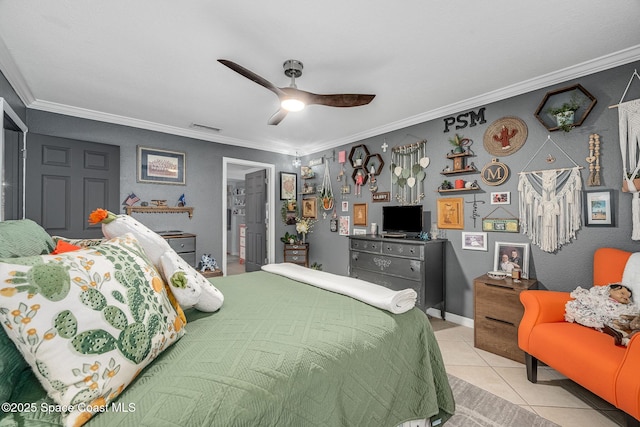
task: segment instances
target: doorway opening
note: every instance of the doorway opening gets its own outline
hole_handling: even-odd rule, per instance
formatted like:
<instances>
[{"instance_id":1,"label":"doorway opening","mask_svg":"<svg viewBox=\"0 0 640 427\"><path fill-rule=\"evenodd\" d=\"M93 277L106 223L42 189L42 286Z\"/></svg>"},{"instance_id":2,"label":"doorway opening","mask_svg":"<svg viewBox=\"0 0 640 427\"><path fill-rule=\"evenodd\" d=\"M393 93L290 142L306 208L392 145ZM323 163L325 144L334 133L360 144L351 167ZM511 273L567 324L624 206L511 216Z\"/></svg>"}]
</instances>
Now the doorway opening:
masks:
<instances>
[{"instance_id":1,"label":"doorway opening","mask_svg":"<svg viewBox=\"0 0 640 427\"><path fill-rule=\"evenodd\" d=\"M275 225L272 220L275 216L275 165L233 158L223 157L222 206L223 231L222 236L222 258L221 267L224 275L244 273L244 266L241 262L240 234L246 213L243 201L244 178L246 174L260 170L266 170L267 188L265 212L266 238L266 256L265 263L275 263Z\"/></svg>"}]
</instances>

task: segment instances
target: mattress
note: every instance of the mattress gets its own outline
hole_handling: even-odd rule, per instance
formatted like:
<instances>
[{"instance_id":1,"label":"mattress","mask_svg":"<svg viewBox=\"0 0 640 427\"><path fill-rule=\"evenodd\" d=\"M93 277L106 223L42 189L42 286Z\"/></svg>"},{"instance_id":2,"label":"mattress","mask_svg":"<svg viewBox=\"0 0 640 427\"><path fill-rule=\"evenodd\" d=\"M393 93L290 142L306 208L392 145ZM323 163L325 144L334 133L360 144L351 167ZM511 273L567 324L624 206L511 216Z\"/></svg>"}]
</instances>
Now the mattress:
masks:
<instances>
[{"instance_id":1,"label":"mattress","mask_svg":"<svg viewBox=\"0 0 640 427\"><path fill-rule=\"evenodd\" d=\"M296 426L396 426L405 421L424 418L447 420L454 411L454 403L439 348L426 315L416 308L398 316L356 300L263 271L210 280L225 294L225 303L219 312L209 313L187 310L186 334L141 373L106 412L94 416L86 426ZM10 414L4 421L12 419L23 426L49 426L60 422L58 412L42 412L52 403L29 371L25 371L24 377L12 396L12 402L36 404L26 407L37 410Z\"/></svg>"}]
</instances>

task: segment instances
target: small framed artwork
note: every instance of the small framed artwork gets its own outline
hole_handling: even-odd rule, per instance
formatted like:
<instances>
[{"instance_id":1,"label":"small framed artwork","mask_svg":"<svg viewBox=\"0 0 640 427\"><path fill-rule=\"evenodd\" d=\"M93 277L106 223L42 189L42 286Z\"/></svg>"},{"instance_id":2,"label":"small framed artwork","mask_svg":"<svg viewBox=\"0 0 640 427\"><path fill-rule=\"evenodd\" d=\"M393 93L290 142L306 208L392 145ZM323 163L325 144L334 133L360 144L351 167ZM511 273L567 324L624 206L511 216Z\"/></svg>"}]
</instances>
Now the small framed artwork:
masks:
<instances>
[{"instance_id":1,"label":"small framed artwork","mask_svg":"<svg viewBox=\"0 0 640 427\"><path fill-rule=\"evenodd\" d=\"M280 200L291 200L297 198L297 174L294 173L280 172L280 183L281 187L280 196Z\"/></svg>"},{"instance_id":2,"label":"small framed artwork","mask_svg":"<svg viewBox=\"0 0 640 427\"><path fill-rule=\"evenodd\" d=\"M584 191L584 208L585 226L594 227L615 227L615 221L613 199L613 190L593 190L591 191Z\"/></svg>"},{"instance_id":3,"label":"small framed artwork","mask_svg":"<svg viewBox=\"0 0 640 427\"><path fill-rule=\"evenodd\" d=\"M340 217L339 228L339 235L347 236L349 235L350 221L350 217L348 216L342 216Z\"/></svg>"},{"instance_id":4,"label":"small framed artwork","mask_svg":"<svg viewBox=\"0 0 640 427\"><path fill-rule=\"evenodd\" d=\"M330 231L333 232L337 232L338 230L338 220L334 218L330 220Z\"/></svg>"},{"instance_id":5,"label":"small framed artwork","mask_svg":"<svg viewBox=\"0 0 640 427\"><path fill-rule=\"evenodd\" d=\"M348 212L349 210L349 202L347 201L342 201L341 204L341 211L344 212Z\"/></svg>"},{"instance_id":6,"label":"small framed artwork","mask_svg":"<svg viewBox=\"0 0 640 427\"><path fill-rule=\"evenodd\" d=\"M437 224L439 229L464 229L464 225L463 198L442 198L437 200Z\"/></svg>"},{"instance_id":7,"label":"small framed artwork","mask_svg":"<svg viewBox=\"0 0 640 427\"><path fill-rule=\"evenodd\" d=\"M493 271L504 271L509 277L514 268L520 268L522 272L521 276L525 279L529 277L529 243L495 242L495 246Z\"/></svg>"},{"instance_id":8,"label":"small framed artwork","mask_svg":"<svg viewBox=\"0 0 640 427\"><path fill-rule=\"evenodd\" d=\"M317 200L314 196L313 198L304 198L302 201L303 208L302 209L302 217L305 218L317 219Z\"/></svg>"},{"instance_id":9,"label":"small framed artwork","mask_svg":"<svg viewBox=\"0 0 640 427\"><path fill-rule=\"evenodd\" d=\"M145 183L167 184L186 185L185 162L185 153L137 146L137 164L138 168L137 181Z\"/></svg>"},{"instance_id":10,"label":"small framed artwork","mask_svg":"<svg viewBox=\"0 0 640 427\"><path fill-rule=\"evenodd\" d=\"M487 233L483 232L462 232L462 249L470 250L487 251Z\"/></svg>"},{"instance_id":11,"label":"small framed artwork","mask_svg":"<svg viewBox=\"0 0 640 427\"><path fill-rule=\"evenodd\" d=\"M367 228L354 228L353 231L353 235L366 235Z\"/></svg>"},{"instance_id":12,"label":"small framed artwork","mask_svg":"<svg viewBox=\"0 0 640 427\"><path fill-rule=\"evenodd\" d=\"M352 206L354 211L353 214L354 218L353 223L354 226L367 226L367 203L356 203Z\"/></svg>"},{"instance_id":13,"label":"small framed artwork","mask_svg":"<svg viewBox=\"0 0 640 427\"><path fill-rule=\"evenodd\" d=\"M509 192L491 192L491 204L494 205L506 205L511 204L511 193Z\"/></svg>"}]
</instances>

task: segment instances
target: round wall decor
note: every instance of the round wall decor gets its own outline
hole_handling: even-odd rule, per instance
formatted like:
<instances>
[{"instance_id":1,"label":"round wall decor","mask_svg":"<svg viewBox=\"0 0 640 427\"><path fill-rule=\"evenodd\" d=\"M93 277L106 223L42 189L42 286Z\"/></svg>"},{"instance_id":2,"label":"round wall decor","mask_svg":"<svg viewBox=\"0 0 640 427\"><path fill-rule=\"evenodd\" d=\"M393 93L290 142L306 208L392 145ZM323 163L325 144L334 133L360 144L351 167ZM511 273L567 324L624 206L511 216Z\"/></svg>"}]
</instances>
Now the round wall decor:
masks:
<instances>
[{"instance_id":1,"label":"round wall decor","mask_svg":"<svg viewBox=\"0 0 640 427\"><path fill-rule=\"evenodd\" d=\"M500 185L506 181L509 175L509 169L507 165L503 163L498 161L495 157L492 161L484 166L481 172L481 177L484 182L489 185L494 186Z\"/></svg>"},{"instance_id":2,"label":"round wall decor","mask_svg":"<svg viewBox=\"0 0 640 427\"><path fill-rule=\"evenodd\" d=\"M525 122L519 118L515 117L504 117L495 121L489 125L485 132L483 140L485 149L491 154L497 156L507 156L512 154L519 150L525 142L528 134L528 130Z\"/></svg>"}]
</instances>

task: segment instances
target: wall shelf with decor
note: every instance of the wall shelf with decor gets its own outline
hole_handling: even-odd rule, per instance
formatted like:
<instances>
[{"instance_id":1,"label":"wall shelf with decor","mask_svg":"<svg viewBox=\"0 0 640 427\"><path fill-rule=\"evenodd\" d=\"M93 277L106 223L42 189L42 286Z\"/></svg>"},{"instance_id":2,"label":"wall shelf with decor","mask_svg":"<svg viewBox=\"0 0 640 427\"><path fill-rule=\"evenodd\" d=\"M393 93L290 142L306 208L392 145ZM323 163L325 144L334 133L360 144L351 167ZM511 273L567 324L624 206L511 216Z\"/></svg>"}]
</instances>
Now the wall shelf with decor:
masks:
<instances>
[{"instance_id":1,"label":"wall shelf with decor","mask_svg":"<svg viewBox=\"0 0 640 427\"><path fill-rule=\"evenodd\" d=\"M547 130L552 131L563 130L568 132L571 128L581 126L584 121L594 107L597 101L595 97L579 84L547 92L536 110L534 115ZM571 122L561 125L550 112L559 109L565 104L568 110L574 110L575 116ZM581 110L582 114L578 114Z\"/></svg>"},{"instance_id":2,"label":"wall shelf with decor","mask_svg":"<svg viewBox=\"0 0 640 427\"><path fill-rule=\"evenodd\" d=\"M449 189L438 189L437 191L440 193L450 193L463 192L476 191L480 190L480 187L476 185L476 186L469 188L461 188L455 189L457 188Z\"/></svg>"},{"instance_id":3,"label":"wall shelf with decor","mask_svg":"<svg viewBox=\"0 0 640 427\"><path fill-rule=\"evenodd\" d=\"M188 213L189 219L191 219L193 215L194 207L158 207L130 206L126 206L125 209L127 215L131 215L132 212L143 213Z\"/></svg>"},{"instance_id":4,"label":"wall shelf with decor","mask_svg":"<svg viewBox=\"0 0 640 427\"><path fill-rule=\"evenodd\" d=\"M453 170L448 166L440 172L443 175L448 176L455 175L474 174L479 172L473 163L467 165L466 162L468 157L474 157L474 153L467 149L461 153L447 153L446 158L453 161ZM475 191L480 190L480 189L476 182L464 182L464 188L444 188L448 185L452 185L450 182L445 180L437 190L440 193L462 192Z\"/></svg>"}]
</instances>

